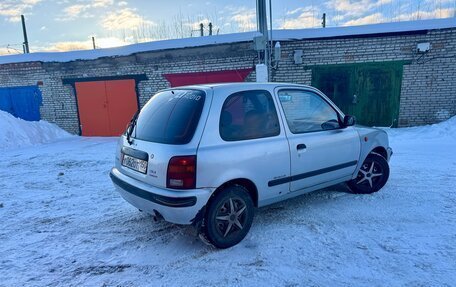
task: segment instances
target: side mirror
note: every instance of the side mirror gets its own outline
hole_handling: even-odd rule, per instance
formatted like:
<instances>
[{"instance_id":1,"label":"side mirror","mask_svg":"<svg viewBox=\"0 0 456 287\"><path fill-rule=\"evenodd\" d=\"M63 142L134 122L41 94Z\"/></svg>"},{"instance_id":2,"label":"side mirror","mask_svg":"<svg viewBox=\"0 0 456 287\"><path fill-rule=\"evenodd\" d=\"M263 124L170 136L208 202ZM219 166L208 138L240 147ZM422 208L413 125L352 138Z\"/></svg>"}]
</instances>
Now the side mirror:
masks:
<instances>
[{"instance_id":1,"label":"side mirror","mask_svg":"<svg viewBox=\"0 0 456 287\"><path fill-rule=\"evenodd\" d=\"M352 126L356 124L356 118L353 116L349 115L345 115L344 120L343 118L343 123L344 127L347 127Z\"/></svg>"}]
</instances>

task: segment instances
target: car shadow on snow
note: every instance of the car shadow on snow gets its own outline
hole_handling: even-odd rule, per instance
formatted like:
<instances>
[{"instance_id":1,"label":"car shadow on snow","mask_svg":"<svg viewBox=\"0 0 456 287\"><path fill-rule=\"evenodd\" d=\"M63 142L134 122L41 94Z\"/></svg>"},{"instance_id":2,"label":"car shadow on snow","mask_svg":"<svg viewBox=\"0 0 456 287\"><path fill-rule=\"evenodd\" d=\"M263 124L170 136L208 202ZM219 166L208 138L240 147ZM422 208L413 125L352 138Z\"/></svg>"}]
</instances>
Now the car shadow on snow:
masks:
<instances>
[{"instance_id":1,"label":"car shadow on snow","mask_svg":"<svg viewBox=\"0 0 456 287\"><path fill-rule=\"evenodd\" d=\"M104 226L108 225L113 226L113 232L117 234L121 233L123 237L123 244L131 245L142 244L144 248L149 249L157 248L157 243L164 247L167 246L170 248L176 247L185 249L188 256L203 256L214 252L218 249L208 245L199 239L196 230L192 226L172 224L162 220L155 221L152 215L142 212L132 210L127 212L120 213L100 223ZM278 224L294 224L299 221L302 226L307 219L310 227L315 222L315 216L309 216L313 208L318 208L318 206L334 204L334 201L341 197L354 196L348 193L348 188L343 184L342 184L309 193L265 207L256 210L253 227L272 228ZM243 246L249 248L248 240L247 240ZM310 206L314 207L311 209L307 208Z\"/></svg>"},{"instance_id":2,"label":"car shadow on snow","mask_svg":"<svg viewBox=\"0 0 456 287\"><path fill-rule=\"evenodd\" d=\"M342 183L322 189L311 192L276 203L268 206L257 209L254 223L264 223L266 226L268 223L276 223L287 222L289 218L295 217L297 212L301 213L305 208L310 206L316 208L320 205L326 205L333 204L333 201L339 198L344 198L348 196L354 196L346 185Z\"/></svg>"},{"instance_id":3,"label":"car shadow on snow","mask_svg":"<svg viewBox=\"0 0 456 287\"><path fill-rule=\"evenodd\" d=\"M98 223L100 227L105 226L111 226L111 231L117 234L121 234L123 243L126 243L130 245L139 244L143 244L147 245L151 242L153 247L158 243L163 243L167 244L171 242L178 244L179 241L185 244L189 243L193 245L195 241L199 241L197 245L206 246L198 240L196 231L191 225L180 225L167 222L163 220L156 220L153 215L133 209L128 208L126 211L114 214L107 219ZM96 225L95 229L99 228Z\"/></svg>"}]
</instances>

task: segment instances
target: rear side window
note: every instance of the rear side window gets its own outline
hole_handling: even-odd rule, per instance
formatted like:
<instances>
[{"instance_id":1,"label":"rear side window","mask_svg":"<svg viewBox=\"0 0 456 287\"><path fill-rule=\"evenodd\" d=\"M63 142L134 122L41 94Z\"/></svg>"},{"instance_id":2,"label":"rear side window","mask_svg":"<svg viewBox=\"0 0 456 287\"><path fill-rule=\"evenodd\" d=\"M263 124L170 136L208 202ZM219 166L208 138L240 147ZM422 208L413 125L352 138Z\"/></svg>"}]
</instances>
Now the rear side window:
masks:
<instances>
[{"instance_id":1,"label":"rear side window","mask_svg":"<svg viewBox=\"0 0 456 287\"><path fill-rule=\"evenodd\" d=\"M146 105L142 108L137 120L136 126L132 134L134 138L147 141L168 144L185 144L190 142L194 134L199 121L204 104L205 98L205 92L196 90L171 90L158 93L152 97Z\"/></svg>"},{"instance_id":2,"label":"rear side window","mask_svg":"<svg viewBox=\"0 0 456 287\"><path fill-rule=\"evenodd\" d=\"M261 90L253 90L240 92L230 95L225 101L222 108L219 127L222 139L226 141L235 141L252 139L276 136L280 134L280 129L277 114L271 94L267 91Z\"/></svg>"}]
</instances>

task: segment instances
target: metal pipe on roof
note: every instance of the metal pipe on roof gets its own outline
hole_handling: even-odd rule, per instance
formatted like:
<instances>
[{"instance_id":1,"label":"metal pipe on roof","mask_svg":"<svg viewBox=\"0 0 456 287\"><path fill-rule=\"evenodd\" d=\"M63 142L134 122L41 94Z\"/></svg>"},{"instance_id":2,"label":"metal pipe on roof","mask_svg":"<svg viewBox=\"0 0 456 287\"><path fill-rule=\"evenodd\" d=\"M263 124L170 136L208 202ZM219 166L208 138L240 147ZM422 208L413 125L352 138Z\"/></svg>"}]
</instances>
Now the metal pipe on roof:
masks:
<instances>
[{"instance_id":1,"label":"metal pipe on roof","mask_svg":"<svg viewBox=\"0 0 456 287\"><path fill-rule=\"evenodd\" d=\"M26 28L25 22L25 18L24 15L21 15L22 26L24 39L24 53L30 53L28 40Z\"/></svg>"}]
</instances>

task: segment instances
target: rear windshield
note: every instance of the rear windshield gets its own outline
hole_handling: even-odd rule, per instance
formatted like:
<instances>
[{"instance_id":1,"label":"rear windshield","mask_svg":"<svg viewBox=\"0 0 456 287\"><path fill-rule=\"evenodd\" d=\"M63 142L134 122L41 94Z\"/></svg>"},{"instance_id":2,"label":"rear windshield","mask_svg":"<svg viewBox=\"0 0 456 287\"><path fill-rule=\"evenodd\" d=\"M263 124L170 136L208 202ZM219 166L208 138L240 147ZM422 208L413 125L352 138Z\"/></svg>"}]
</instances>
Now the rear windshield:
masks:
<instances>
[{"instance_id":1,"label":"rear windshield","mask_svg":"<svg viewBox=\"0 0 456 287\"><path fill-rule=\"evenodd\" d=\"M146 105L142 108L137 120L136 126L132 134L134 138L147 141L168 144L185 144L190 142L193 137L201 115L205 99L205 92L196 90L171 90L158 93L152 97Z\"/></svg>"}]
</instances>

